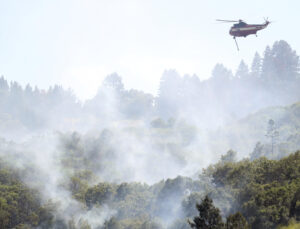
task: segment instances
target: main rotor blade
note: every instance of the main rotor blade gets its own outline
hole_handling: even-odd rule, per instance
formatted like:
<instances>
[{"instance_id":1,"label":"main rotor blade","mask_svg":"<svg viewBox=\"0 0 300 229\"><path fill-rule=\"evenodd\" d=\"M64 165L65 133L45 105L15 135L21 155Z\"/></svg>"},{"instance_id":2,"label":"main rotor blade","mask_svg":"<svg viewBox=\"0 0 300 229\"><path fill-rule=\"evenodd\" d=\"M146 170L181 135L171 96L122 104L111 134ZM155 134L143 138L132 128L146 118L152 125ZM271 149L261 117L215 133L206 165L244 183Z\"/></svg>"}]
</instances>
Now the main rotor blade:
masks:
<instances>
[{"instance_id":1,"label":"main rotor blade","mask_svg":"<svg viewBox=\"0 0 300 229\"><path fill-rule=\"evenodd\" d=\"M216 19L216 21L225 22L238 22L240 21L234 20L228 20Z\"/></svg>"}]
</instances>

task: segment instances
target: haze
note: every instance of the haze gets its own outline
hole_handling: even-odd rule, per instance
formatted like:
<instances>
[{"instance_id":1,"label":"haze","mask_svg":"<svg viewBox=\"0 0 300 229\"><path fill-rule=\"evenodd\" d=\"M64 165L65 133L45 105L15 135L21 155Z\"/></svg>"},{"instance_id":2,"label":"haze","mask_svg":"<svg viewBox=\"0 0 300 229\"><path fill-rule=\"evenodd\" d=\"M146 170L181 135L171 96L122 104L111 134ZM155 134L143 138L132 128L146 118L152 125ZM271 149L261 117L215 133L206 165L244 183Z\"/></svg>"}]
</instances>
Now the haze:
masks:
<instances>
[{"instance_id":1,"label":"haze","mask_svg":"<svg viewBox=\"0 0 300 229\"><path fill-rule=\"evenodd\" d=\"M300 56L299 32L295 26L299 19L299 2L261 1L140 1L52 0L0 1L0 228L73 229L179 229L202 228L197 223L213 223L205 228L250 228L255 229L298 228L300 224L300 210L298 202L300 198ZM241 50L237 51L233 40L228 33L231 24L216 23L215 19L242 19L250 23L263 23L263 17L268 17L273 23L255 36L237 39Z\"/></svg>"},{"instance_id":2,"label":"haze","mask_svg":"<svg viewBox=\"0 0 300 229\"><path fill-rule=\"evenodd\" d=\"M300 19L297 10L300 4L297 0L285 4L281 1L216 1L198 1L194 0L184 1L141 1L135 0L123 1L119 0L101 1L91 0L81 1L77 0L29 1L12 0L0 2L0 73L8 80L16 80L24 86L28 83L46 89L51 85L59 84L67 88L71 87L81 100L93 97L106 75L116 72L122 76L126 88L134 88L156 94L161 76L164 70L172 68L177 70L181 74L196 74L202 79L208 78L215 64L219 62L231 69L235 70L242 58L249 64L256 50L262 54L265 47L272 44L277 40L287 40L296 50L300 50L299 39L299 33L292 33L295 29L292 22ZM266 30L259 32L258 37L251 36L246 39L239 39L241 52L237 52L233 41L228 32L231 24L216 24L214 19L243 19L250 23L263 23L263 16L276 21Z\"/></svg>"}]
</instances>

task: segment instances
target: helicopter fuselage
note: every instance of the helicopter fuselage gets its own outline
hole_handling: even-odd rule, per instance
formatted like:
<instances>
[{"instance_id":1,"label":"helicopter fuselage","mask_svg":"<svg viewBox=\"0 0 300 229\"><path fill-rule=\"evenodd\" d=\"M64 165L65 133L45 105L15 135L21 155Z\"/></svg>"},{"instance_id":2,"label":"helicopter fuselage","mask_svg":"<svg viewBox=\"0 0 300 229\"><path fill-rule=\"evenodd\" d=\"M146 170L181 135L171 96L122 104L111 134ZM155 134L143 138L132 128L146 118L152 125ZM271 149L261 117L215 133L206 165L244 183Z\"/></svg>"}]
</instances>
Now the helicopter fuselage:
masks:
<instances>
[{"instance_id":1,"label":"helicopter fuselage","mask_svg":"<svg viewBox=\"0 0 300 229\"><path fill-rule=\"evenodd\" d=\"M235 37L245 37L252 34L256 34L257 32L258 31L263 29L267 27L269 23L267 20L264 24L245 24L247 23L240 24L236 24L230 28L229 34Z\"/></svg>"}]
</instances>

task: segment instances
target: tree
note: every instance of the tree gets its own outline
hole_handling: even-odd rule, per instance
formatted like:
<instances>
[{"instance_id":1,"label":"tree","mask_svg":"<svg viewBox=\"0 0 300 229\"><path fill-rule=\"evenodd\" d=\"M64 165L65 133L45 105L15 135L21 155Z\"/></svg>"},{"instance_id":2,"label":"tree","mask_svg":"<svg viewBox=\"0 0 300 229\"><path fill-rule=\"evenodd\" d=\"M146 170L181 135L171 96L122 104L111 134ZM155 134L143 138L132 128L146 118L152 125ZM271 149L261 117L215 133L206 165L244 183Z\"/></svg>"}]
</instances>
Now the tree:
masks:
<instances>
[{"instance_id":1,"label":"tree","mask_svg":"<svg viewBox=\"0 0 300 229\"><path fill-rule=\"evenodd\" d=\"M189 221L189 223L192 228L201 229L220 229L224 228L224 224L222 220L222 218L220 214L220 210L213 205L213 201L208 196L204 196L206 197L202 200L201 204L197 204L196 207L199 212L199 216L194 217L193 222Z\"/></svg>"},{"instance_id":2,"label":"tree","mask_svg":"<svg viewBox=\"0 0 300 229\"><path fill-rule=\"evenodd\" d=\"M299 77L299 57L286 41L281 40L276 42L275 42L272 48L272 59L276 77L280 78L280 81L284 82L285 81L292 81Z\"/></svg>"},{"instance_id":3,"label":"tree","mask_svg":"<svg viewBox=\"0 0 300 229\"><path fill-rule=\"evenodd\" d=\"M300 187L296 192L291 202L290 212L290 216L295 218L298 221L300 221Z\"/></svg>"},{"instance_id":4,"label":"tree","mask_svg":"<svg viewBox=\"0 0 300 229\"><path fill-rule=\"evenodd\" d=\"M228 216L226 222L226 229L246 229L250 228L247 221L246 220L240 212L238 212L234 214Z\"/></svg>"},{"instance_id":5,"label":"tree","mask_svg":"<svg viewBox=\"0 0 300 229\"><path fill-rule=\"evenodd\" d=\"M274 100L277 96L277 100L282 102L289 103L293 102L297 99L299 99L299 82L300 84L299 75L299 57L294 50L292 50L288 43L282 40L274 43L272 49L268 46L265 51L262 65L262 69L261 78L265 87L268 91L272 92L271 97Z\"/></svg>"},{"instance_id":6,"label":"tree","mask_svg":"<svg viewBox=\"0 0 300 229\"><path fill-rule=\"evenodd\" d=\"M249 75L249 71L248 67L243 60L240 63L235 76L238 78L242 79L247 77Z\"/></svg>"},{"instance_id":7,"label":"tree","mask_svg":"<svg viewBox=\"0 0 300 229\"><path fill-rule=\"evenodd\" d=\"M164 72L160 82L158 97L156 100L156 106L158 111L161 117L168 118L176 116L178 111L181 104L181 98L183 97L182 92L183 87L182 80L182 79L178 73L174 70L170 70Z\"/></svg>"},{"instance_id":8,"label":"tree","mask_svg":"<svg viewBox=\"0 0 300 229\"><path fill-rule=\"evenodd\" d=\"M257 142L253 151L250 155L250 160L254 160L264 155L264 146L261 142Z\"/></svg>"},{"instance_id":9,"label":"tree","mask_svg":"<svg viewBox=\"0 0 300 229\"><path fill-rule=\"evenodd\" d=\"M259 78L261 73L261 70L262 60L259 54L256 51L254 58L252 62L251 69L251 73L252 77Z\"/></svg>"},{"instance_id":10,"label":"tree","mask_svg":"<svg viewBox=\"0 0 300 229\"><path fill-rule=\"evenodd\" d=\"M9 86L6 80L5 80L3 76L0 79L0 108L2 111L5 110L5 106L7 102L7 97L9 93Z\"/></svg>"},{"instance_id":11,"label":"tree","mask_svg":"<svg viewBox=\"0 0 300 229\"><path fill-rule=\"evenodd\" d=\"M235 162L237 160L236 156L237 158L237 153L235 151L231 150L229 150L225 155L221 155L221 161L222 163L231 162Z\"/></svg>"},{"instance_id":12,"label":"tree","mask_svg":"<svg viewBox=\"0 0 300 229\"><path fill-rule=\"evenodd\" d=\"M109 202L112 198L114 194L114 190L113 185L112 185L108 183L99 183L99 184L95 186L88 189L85 194L85 199L86 205L90 208L92 208L94 204L99 204L100 206L104 204Z\"/></svg>"},{"instance_id":13,"label":"tree","mask_svg":"<svg viewBox=\"0 0 300 229\"><path fill-rule=\"evenodd\" d=\"M219 188L225 188L231 190L237 198L234 204L234 208L242 213L252 228L274 228L279 225L287 225L290 218L299 216L299 194L300 186L299 182L300 172L300 151L285 158L278 160L269 160L264 157L255 160L251 162L247 160L234 163L225 164L215 167L215 171L211 173L215 183L220 184Z\"/></svg>"},{"instance_id":14,"label":"tree","mask_svg":"<svg viewBox=\"0 0 300 229\"><path fill-rule=\"evenodd\" d=\"M216 65L213 70L212 73L212 79L218 80L220 83L224 83L224 81L228 81L232 79L233 75L232 77L232 72L226 68L221 64L216 64Z\"/></svg>"},{"instance_id":15,"label":"tree","mask_svg":"<svg viewBox=\"0 0 300 229\"><path fill-rule=\"evenodd\" d=\"M145 94L144 92L132 89L131 90L123 92L120 104L120 111L124 114L126 118L134 119L139 118L144 118L151 114L152 113L154 97L150 94Z\"/></svg>"},{"instance_id":16,"label":"tree","mask_svg":"<svg viewBox=\"0 0 300 229\"><path fill-rule=\"evenodd\" d=\"M104 79L103 84L103 86L109 88L116 90L116 92L122 92L124 90L124 86L122 80L122 78L116 73L114 73L109 75Z\"/></svg>"},{"instance_id":17,"label":"tree","mask_svg":"<svg viewBox=\"0 0 300 229\"><path fill-rule=\"evenodd\" d=\"M224 102L230 98L227 98L228 94L228 91L230 87L231 81L233 79L233 75L231 71L226 68L221 64L217 64L212 71L212 75L210 79L208 81L208 87L210 90L205 92L206 95L202 95L201 98L202 96L206 97L209 96L209 93L213 93L214 96L215 92L216 90L218 93L218 97L222 97L223 101L221 102ZM216 99L218 98L213 98Z\"/></svg>"},{"instance_id":18,"label":"tree","mask_svg":"<svg viewBox=\"0 0 300 229\"><path fill-rule=\"evenodd\" d=\"M273 67L271 48L268 46L267 46L264 52L264 55L262 63L261 72L261 77L264 83L267 84L271 82L272 82L272 78L274 66Z\"/></svg>"},{"instance_id":19,"label":"tree","mask_svg":"<svg viewBox=\"0 0 300 229\"><path fill-rule=\"evenodd\" d=\"M202 196L201 193L197 192L193 192L182 201L182 208L184 213L186 217L192 217L192 216L197 214L197 209L195 209L195 204L201 201Z\"/></svg>"},{"instance_id":20,"label":"tree","mask_svg":"<svg viewBox=\"0 0 300 229\"><path fill-rule=\"evenodd\" d=\"M268 123L268 126L266 136L267 137L271 139L271 149L272 157L274 152L274 147L276 143L276 141L279 135L279 133L275 124L274 120L270 119Z\"/></svg>"}]
</instances>

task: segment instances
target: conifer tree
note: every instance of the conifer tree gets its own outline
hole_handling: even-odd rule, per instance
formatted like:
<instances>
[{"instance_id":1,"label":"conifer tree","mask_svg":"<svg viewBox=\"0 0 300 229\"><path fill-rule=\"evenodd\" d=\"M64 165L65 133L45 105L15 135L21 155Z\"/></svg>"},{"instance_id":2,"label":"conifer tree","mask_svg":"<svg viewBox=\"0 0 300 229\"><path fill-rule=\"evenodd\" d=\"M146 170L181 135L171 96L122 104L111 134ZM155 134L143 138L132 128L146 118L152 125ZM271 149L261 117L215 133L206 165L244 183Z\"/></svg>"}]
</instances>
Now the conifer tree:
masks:
<instances>
[{"instance_id":1,"label":"conifer tree","mask_svg":"<svg viewBox=\"0 0 300 229\"><path fill-rule=\"evenodd\" d=\"M256 51L254 58L252 62L251 69L251 73L252 77L259 78L261 73L261 70L262 60L259 54Z\"/></svg>"},{"instance_id":2,"label":"conifer tree","mask_svg":"<svg viewBox=\"0 0 300 229\"><path fill-rule=\"evenodd\" d=\"M220 229L224 228L224 224L222 220L222 218L220 214L220 210L213 205L213 203L212 199L207 196L204 196L206 197L202 200L201 204L197 204L196 207L199 212L199 216L194 217L193 222L189 221L189 223L192 228L201 229Z\"/></svg>"}]
</instances>

